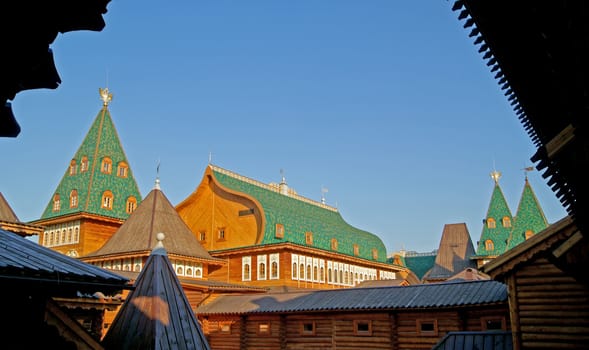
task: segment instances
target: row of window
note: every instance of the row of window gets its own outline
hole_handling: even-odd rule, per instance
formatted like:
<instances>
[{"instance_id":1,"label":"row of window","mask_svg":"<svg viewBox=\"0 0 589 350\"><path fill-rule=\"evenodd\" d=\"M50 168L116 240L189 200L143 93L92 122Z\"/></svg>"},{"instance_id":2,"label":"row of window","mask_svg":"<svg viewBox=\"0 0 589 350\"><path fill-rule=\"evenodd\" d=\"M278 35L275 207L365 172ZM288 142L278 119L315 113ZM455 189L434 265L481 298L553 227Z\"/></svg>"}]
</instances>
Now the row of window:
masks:
<instances>
[{"instance_id":1,"label":"row of window","mask_svg":"<svg viewBox=\"0 0 589 350\"><path fill-rule=\"evenodd\" d=\"M338 285L347 285L352 286L366 280L377 280L377 269L368 268L316 258L296 254L292 254L291 259L292 263L291 278L293 280L305 281ZM257 268L256 280L264 280L268 279L273 280L280 279L280 257L278 253L267 255L257 255L255 263ZM242 259L242 281L252 281L252 256L244 256ZM380 271L379 279L392 279L396 278L396 273L388 271Z\"/></svg>"},{"instance_id":2,"label":"row of window","mask_svg":"<svg viewBox=\"0 0 589 350\"><path fill-rule=\"evenodd\" d=\"M42 245L48 247L66 245L79 243L79 239L80 221L75 221L64 224L54 225L47 226L44 232Z\"/></svg>"},{"instance_id":3,"label":"row of window","mask_svg":"<svg viewBox=\"0 0 589 350\"><path fill-rule=\"evenodd\" d=\"M418 335L425 336L438 336L438 324L437 319L417 319L415 322L415 328ZM504 317L483 317L481 320L481 327L483 331L500 330L506 330L506 321ZM372 320L352 320L353 324L354 336L372 336ZM299 331L299 335L304 336L313 336L317 335L317 321L310 320L300 321ZM257 323L257 335L266 336L272 335L272 322L268 321L262 321ZM232 324L235 322L229 321L219 321L216 325L217 330L221 333L226 334L231 334ZM216 327L212 323L211 328Z\"/></svg>"},{"instance_id":4,"label":"row of window","mask_svg":"<svg viewBox=\"0 0 589 350\"><path fill-rule=\"evenodd\" d=\"M103 192L101 199L101 208L109 210L113 210L114 194L108 190ZM137 207L137 199L133 196L127 197L125 209L128 214L131 214ZM69 208L77 208L79 204L77 188L70 191L69 200ZM53 198L53 211L57 212L61 210L61 199L59 194L55 194Z\"/></svg>"},{"instance_id":5,"label":"row of window","mask_svg":"<svg viewBox=\"0 0 589 350\"><path fill-rule=\"evenodd\" d=\"M141 272L143 265L141 257L120 259L95 263L95 265L106 269L124 271ZM196 263L180 260L173 259L171 262L177 276L200 278L203 278L203 263Z\"/></svg>"},{"instance_id":6,"label":"row of window","mask_svg":"<svg viewBox=\"0 0 589 350\"><path fill-rule=\"evenodd\" d=\"M227 231L226 227L217 227L217 235L216 239L219 241L228 239L227 235ZM284 229L284 225L280 224L276 224L275 229L275 237L283 240L285 231ZM314 245L313 244L313 233L308 230L305 234L305 243L310 246ZM206 230L200 230L197 236L200 241L204 243L207 239L207 235ZM335 238L331 238L331 250L338 251L338 240ZM360 256L360 248L358 244L353 244L353 252L354 256ZM371 251L373 260L378 260L378 249L372 249Z\"/></svg>"},{"instance_id":7,"label":"row of window","mask_svg":"<svg viewBox=\"0 0 589 350\"><path fill-rule=\"evenodd\" d=\"M112 174L112 159L109 157L104 157L101 162L101 166L100 169L102 173L107 174ZM129 167L126 162L121 161L117 165L117 176L125 179L128 175ZM89 161L87 156L83 156L80 163L79 170L81 174L89 170ZM69 171L70 176L76 175L78 171L78 166L76 160L73 158L70 162Z\"/></svg>"},{"instance_id":8,"label":"row of window","mask_svg":"<svg viewBox=\"0 0 589 350\"><path fill-rule=\"evenodd\" d=\"M485 242L485 250L489 251L493 251L495 249L494 244L494 243L491 239L487 239ZM534 234L535 233L531 230L526 230L524 234L524 239L526 240L533 236Z\"/></svg>"},{"instance_id":9,"label":"row of window","mask_svg":"<svg viewBox=\"0 0 589 350\"><path fill-rule=\"evenodd\" d=\"M512 226L511 223L511 219L507 216L506 216L501 219L502 226L505 228L509 228ZM488 218L484 220L488 228L493 229L491 228L496 228L496 220L493 218Z\"/></svg>"}]
</instances>

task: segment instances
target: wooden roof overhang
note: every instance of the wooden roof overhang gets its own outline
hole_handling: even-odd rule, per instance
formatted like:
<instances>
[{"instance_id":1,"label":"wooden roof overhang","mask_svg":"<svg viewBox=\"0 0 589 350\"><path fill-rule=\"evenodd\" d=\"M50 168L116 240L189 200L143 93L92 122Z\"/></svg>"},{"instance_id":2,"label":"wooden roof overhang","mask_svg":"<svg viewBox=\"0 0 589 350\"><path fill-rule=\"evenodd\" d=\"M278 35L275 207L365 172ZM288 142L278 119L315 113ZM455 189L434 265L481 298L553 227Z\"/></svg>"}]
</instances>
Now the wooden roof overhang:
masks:
<instances>
[{"instance_id":1,"label":"wooden roof overhang","mask_svg":"<svg viewBox=\"0 0 589 350\"><path fill-rule=\"evenodd\" d=\"M111 0L96 0L74 1L59 0L55 1L7 0L2 3L2 11L0 11L0 35L3 45L3 63L0 67L0 131L0 137L16 137L20 132L20 127L14 116L9 100L13 100L16 94L24 90L45 88L56 89L61 82L50 47L59 33L83 30L100 31L106 26L102 15L107 12L107 5Z\"/></svg>"},{"instance_id":2,"label":"wooden roof overhang","mask_svg":"<svg viewBox=\"0 0 589 350\"><path fill-rule=\"evenodd\" d=\"M589 233L589 182L584 171L589 165L589 52L589 3L581 0L534 0L512 1L456 0L452 9L459 12L458 18L464 23L479 50L522 124L537 149L531 160L542 175L583 234L583 246L588 246L586 237Z\"/></svg>"},{"instance_id":3,"label":"wooden roof overhang","mask_svg":"<svg viewBox=\"0 0 589 350\"><path fill-rule=\"evenodd\" d=\"M208 251L212 256L222 258L238 255L241 256L261 253L268 254L270 250L287 250L295 252L299 254L310 254L310 252L316 256L322 257L324 258L347 262L351 264L366 266L368 265L388 270L395 270L399 272L403 271L409 273L410 271L407 267L403 266L365 259L335 252L328 251L321 249L308 246L303 246L290 242L286 242L244 247L240 247L221 250Z\"/></svg>"},{"instance_id":4,"label":"wooden roof overhang","mask_svg":"<svg viewBox=\"0 0 589 350\"><path fill-rule=\"evenodd\" d=\"M559 221L510 250L504 254L484 265L480 270L497 280L503 280L509 275L514 273L518 267L531 261L535 258L541 255L546 258L564 271L570 272L576 280L589 285L589 278L587 275L585 260L577 258L583 254L585 254L578 251L584 247L578 244L582 239L582 235L571 217L565 217Z\"/></svg>"},{"instance_id":5,"label":"wooden roof overhang","mask_svg":"<svg viewBox=\"0 0 589 350\"><path fill-rule=\"evenodd\" d=\"M125 220L113 217L106 216L85 212L78 212L50 218L33 220L28 223L34 225L48 226L62 223L67 222L78 219L94 220L95 221L106 222L114 224L121 225Z\"/></svg>"}]
</instances>

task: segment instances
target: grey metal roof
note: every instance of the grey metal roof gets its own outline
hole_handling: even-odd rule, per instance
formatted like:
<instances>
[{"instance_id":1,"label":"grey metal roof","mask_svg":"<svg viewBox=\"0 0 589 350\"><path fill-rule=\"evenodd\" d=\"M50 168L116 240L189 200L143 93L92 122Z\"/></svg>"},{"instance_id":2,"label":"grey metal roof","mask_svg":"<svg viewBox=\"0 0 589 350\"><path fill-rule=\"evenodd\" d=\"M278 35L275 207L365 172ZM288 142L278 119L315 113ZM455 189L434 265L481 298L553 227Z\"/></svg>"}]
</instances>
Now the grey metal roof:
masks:
<instances>
[{"instance_id":1,"label":"grey metal roof","mask_svg":"<svg viewBox=\"0 0 589 350\"><path fill-rule=\"evenodd\" d=\"M485 331L483 332L450 332L437 344L431 350L509 350L513 349L512 334L510 331Z\"/></svg>"},{"instance_id":2,"label":"grey metal roof","mask_svg":"<svg viewBox=\"0 0 589 350\"><path fill-rule=\"evenodd\" d=\"M158 245L152 252L135 283L135 288L128 296L104 338L103 343L107 349L176 349L180 350L199 349L210 349L190 304L175 273L164 247Z\"/></svg>"},{"instance_id":3,"label":"grey metal roof","mask_svg":"<svg viewBox=\"0 0 589 350\"><path fill-rule=\"evenodd\" d=\"M91 294L97 291L106 292L130 288L127 279L111 272L67 256L42 246L37 243L5 230L0 229L0 280L7 280L13 283L29 283L42 284L48 287L59 287L63 292L67 289Z\"/></svg>"},{"instance_id":4,"label":"grey metal roof","mask_svg":"<svg viewBox=\"0 0 589 350\"><path fill-rule=\"evenodd\" d=\"M507 303L507 286L497 281L488 280L486 281L451 282L403 286L364 288L351 288L347 289L284 293L273 293L249 295L223 295L208 304L201 306L197 309L197 314L235 314L258 313L277 313L327 311L349 311L403 309L419 309L453 307L499 303Z\"/></svg>"}]
</instances>

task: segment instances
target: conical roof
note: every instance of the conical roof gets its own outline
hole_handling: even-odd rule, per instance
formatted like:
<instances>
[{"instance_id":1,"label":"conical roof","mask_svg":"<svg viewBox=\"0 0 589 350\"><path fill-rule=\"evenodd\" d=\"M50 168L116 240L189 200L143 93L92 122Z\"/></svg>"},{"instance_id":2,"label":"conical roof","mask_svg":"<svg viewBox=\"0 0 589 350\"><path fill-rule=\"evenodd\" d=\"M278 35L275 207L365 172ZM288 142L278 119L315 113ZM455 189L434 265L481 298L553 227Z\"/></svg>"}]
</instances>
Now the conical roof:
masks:
<instances>
[{"instance_id":1,"label":"conical roof","mask_svg":"<svg viewBox=\"0 0 589 350\"><path fill-rule=\"evenodd\" d=\"M1 192L0 193L0 221L15 223L20 222L17 216Z\"/></svg>"},{"instance_id":2,"label":"conical roof","mask_svg":"<svg viewBox=\"0 0 589 350\"><path fill-rule=\"evenodd\" d=\"M108 103L112 96L107 89L99 89L103 99L103 106L93 122L81 145L67 166L64 174L42 215L41 220L77 213L88 213L125 220L130 212L127 207L130 198L134 204L139 204L141 200L141 195L120 140L108 108ZM111 199L113 205L104 205L104 196L106 192ZM57 197L59 201L58 209L55 204Z\"/></svg>"},{"instance_id":3,"label":"conical roof","mask_svg":"<svg viewBox=\"0 0 589 350\"><path fill-rule=\"evenodd\" d=\"M135 252L148 252L157 244L156 235L161 232L167 234L166 245L168 253L190 257L211 260L217 260L208 253L197 240L192 232L178 214L175 209L159 187L159 180L157 180L156 185L133 213L103 246L96 251L84 257L92 257L119 254L127 254Z\"/></svg>"},{"instance_id":4,"label":"conical roof","mask_svg":"<svg viewBox=\"0 0 589 350\"><path fill-rule=\"evenodd\" d=\"M152 252L146 262L134 285L135 289L131 291L115 318L103 340L103 344L106 349L176 349L180 350L199 349L211 349L205 337L168 257L166 250L161 243L165 236L160 233L157 238L161 241Z\"/></svg>"},{"instance_id":5,"label":"conical roof","mask_svg":"<svg viewBox=\"0 0 589 350\"><path fill-rule=\"evenodd\" d=\"M485 217L482 231L478 245L477 252L477 256L497 256L506 251L507 243L512 229L513 217L503 193L499 184L500 173L495 171L490 174L494 181L494 186L486 217ZM488 242L492 243L491 247Z\"/></svg>"},{"instance_id":6,"label":"conical roof","mask_svg":"<svg viewBox=\"0 0 589 350\"><path fill-rule=\"evenodd\" d=\"M526 176L524 187L519 202L511 235L509 240L507 250L511 249L526 240L530 235L538 233L548 227L548 223L541 207Z\"/></svg>"}]
</instances>

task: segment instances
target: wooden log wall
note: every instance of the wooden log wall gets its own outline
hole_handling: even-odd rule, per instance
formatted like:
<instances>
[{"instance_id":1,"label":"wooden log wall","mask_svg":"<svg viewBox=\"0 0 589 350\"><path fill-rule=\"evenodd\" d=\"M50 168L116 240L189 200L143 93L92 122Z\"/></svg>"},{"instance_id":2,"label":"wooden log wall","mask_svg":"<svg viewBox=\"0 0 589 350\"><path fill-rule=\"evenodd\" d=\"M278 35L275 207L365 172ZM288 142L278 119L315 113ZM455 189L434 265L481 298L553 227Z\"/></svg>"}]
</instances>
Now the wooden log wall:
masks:
<instances>
[{"instance_id":1,"label":"wooden log wall","mask_svg":"<svg viewBox=\"0 0 589 350\"><path fill-rule=\"evenodd\" d=\"M519 269L507 280L510 290L509 300L515 349L554 349L579 348L579 344L589 344L589 288L585 285L576 281L573 277L569 276L545 258L540 258Z\"/></svg>"},{"instance_id":2,"label":"wooden log wall","mask_svg":"<svg viewBox=\"0 0 589 350\"><path fill-rule=\"evenodd\" d=\"M473 331L482 330L481 320L487 317L507 317L506 323L509 323L508 308L506 304L483 307L449 310L399 311L368 312L360 313L330 313L246 315L239 317L228 318L224 316L207 316L203 321L203 329L213 350L243 349L282 350L296 349L303 350L333 349L344 350L388 349L430 349L450 331ZM370 323L370 334L358 334L356 326L357 321ZM260 335L258 329L260 322L270 323L270 335ZM435 330L423 332L420 327L420 322L435 323ZM314 334L305 334L302 329L304 323L314 323ZM231 321L231 334L220 332L222 323Z\"/></svg>"}]
</instances>

